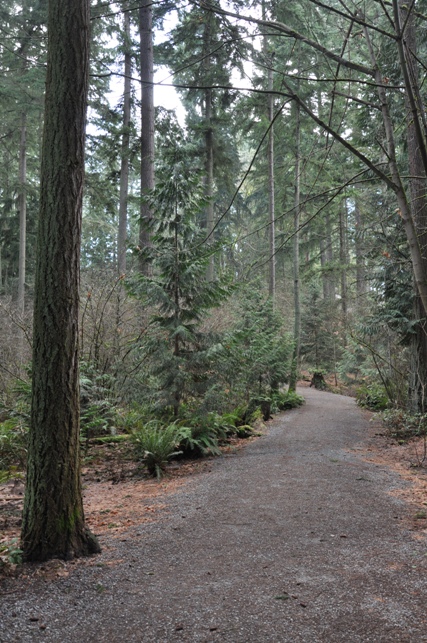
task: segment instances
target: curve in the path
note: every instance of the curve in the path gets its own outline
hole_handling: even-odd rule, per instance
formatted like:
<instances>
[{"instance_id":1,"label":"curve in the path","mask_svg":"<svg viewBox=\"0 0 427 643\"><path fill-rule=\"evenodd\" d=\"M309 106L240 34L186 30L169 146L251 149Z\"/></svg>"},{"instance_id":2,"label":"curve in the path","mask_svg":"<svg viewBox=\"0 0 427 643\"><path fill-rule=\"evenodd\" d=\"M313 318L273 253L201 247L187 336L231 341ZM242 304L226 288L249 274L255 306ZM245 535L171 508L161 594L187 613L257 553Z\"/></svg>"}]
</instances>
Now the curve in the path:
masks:
<instances>
[{"instance_id":1,"label":"curve in the path","mask_svg":"<svg viewBox=\"0 0 427 643\"><path fill-rule=\"evenodd\" d=\"M367 421L352 399L304 388L306 405L273 421L265 435L236 454L214 461L211 472L195 478L173 497L169 510L157 523L139 528L135 537L122 543L110 542L117 563L111 567L79 567L70 577L45 586L34 583L23 596L5 596L1 606L0 641L99 642L171 642L288 643L427 642L426 609L425 544L413 539L401 519L409 509L388 492L401 483L395 473L362 459L363 441L367 434ZM41 613L47 628L41 632L28 618L29 613ZM97 559L97 565L112 557L110 550Z\"/></svg>"}]
</instances>

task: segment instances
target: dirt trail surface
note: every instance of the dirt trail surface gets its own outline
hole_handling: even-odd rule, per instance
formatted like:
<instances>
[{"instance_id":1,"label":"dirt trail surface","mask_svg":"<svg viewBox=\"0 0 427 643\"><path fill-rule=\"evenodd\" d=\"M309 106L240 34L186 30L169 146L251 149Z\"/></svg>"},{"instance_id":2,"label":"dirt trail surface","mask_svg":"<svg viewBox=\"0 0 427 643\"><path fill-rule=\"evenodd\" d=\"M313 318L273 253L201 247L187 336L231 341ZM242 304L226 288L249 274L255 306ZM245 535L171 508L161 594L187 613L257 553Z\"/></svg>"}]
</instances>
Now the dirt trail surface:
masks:
<instances>
[{"instance_id":1,"label":"dirt trail surface","mask_svg":"<svg viewBox=\"0 0 427 643\"><path fill-rule=\"evenodd\" d=\"M426 549L423 535L409 530L414 509L390 492L407 484L387 467L365 460L368 421L351 398L304 388L307 404L272 421L266 434L235 454L213 461L211 471L197 475L166 499L168 506L152 524L143 524L118 538L103 539L104 553L88 561L62 564L64 576L47 579L31 573L25 584L21 578L3 580L0 613L0 641L72 643L101 642L217 642L243 643L385 642L390 643L427 641L426 581Z\"/></svg>"}]
</instances>

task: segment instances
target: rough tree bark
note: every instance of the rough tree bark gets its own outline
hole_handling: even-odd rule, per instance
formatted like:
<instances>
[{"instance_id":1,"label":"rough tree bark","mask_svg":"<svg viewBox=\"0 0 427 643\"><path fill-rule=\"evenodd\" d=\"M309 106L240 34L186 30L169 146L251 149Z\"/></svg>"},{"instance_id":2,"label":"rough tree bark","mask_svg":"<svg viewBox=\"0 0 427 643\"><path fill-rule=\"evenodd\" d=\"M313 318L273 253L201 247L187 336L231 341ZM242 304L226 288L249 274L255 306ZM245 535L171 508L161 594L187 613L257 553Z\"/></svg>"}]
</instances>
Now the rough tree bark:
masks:
<instances>
[{"instance_id":1,"label":"rough tree bark","mask_svg":"<svg viewBox=\"0 0 427 643\"><path fill-rule=\"evenodd\" d=\"M78 346L79 269L86 110L89 66L89 0L50 0L48 20L49 44L41 175L40 209L35 290L31 421L28 451L28 466L21 538L24 561L40 561L57 557L66 559L99 551L99 544L85 526L80 478Z\"/></svg>"}]
</instances>

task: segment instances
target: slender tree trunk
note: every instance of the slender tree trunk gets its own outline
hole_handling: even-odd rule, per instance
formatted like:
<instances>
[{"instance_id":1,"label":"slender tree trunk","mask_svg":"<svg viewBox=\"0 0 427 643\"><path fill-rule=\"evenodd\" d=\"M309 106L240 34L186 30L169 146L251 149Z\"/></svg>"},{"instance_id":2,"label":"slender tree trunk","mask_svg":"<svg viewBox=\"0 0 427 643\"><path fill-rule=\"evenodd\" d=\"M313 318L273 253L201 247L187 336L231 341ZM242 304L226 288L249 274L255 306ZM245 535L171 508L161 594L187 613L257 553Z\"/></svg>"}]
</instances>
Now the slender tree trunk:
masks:
<instances>
[{"instance_id":1,"label":"slender tree trunk","mask_svg":"<svg viewBox=\"0 0 427 643\"><path fill-rule=\"evenodd\" d=\"M144 2L139 10L140 54L141 78L141 196L154 187L154 129L153 70L153 44L152 21L152 2ZM140 210L141 218L139 243L142 250L150 246L150 237L149 226L153 215L149 205L142 200ZM142 272L149 273L150 265L142 258L140 265Z\"/></svg>"},{"instance_id":2,"label":"slender tree trunk","mask_svg":"<svg viewBox=\"0 0 427 643\"><path fill-rule=\"evenodd\" d=\"M27 135L27 116L24 111L21 116L21 129L20 144L19 167L19 194L18 199L19 221L19 254L18 277L18 288L17 307L20 320L17 337L17 346L20 370L24 365L24 352L25 340L24 325L25 303L26 262L26 221L27 191L26 187L27 177L27 145L26 141Z\"/></svg>"},{"instance_id":3,"label":"slender tree trunk","mask_svg":"<svg viewBox=\"0 0 427 643\"><path fill-rule=\"evenodd\" d=\"M272 299L274 304L276 288L276 268L275 245L275 191L274 158L274 126L271 126L269 131L268 144L268 184L269 206L269 295ZM268 94L268 121L270 125L273 121L274 117L274 99L273 94ZM273 91L273 72L270 61L268 72L268 90Z\"/></svg>"},{"instance_id":4,"label":"slender tree trunk","mask_svg":"<svg viewBox=\"0 0 427 643\"><path fill-rule=\"evenodd\" d=\"M124 78L123 113L123 127L121 157L120 184L119 213L118 242L117 240L117 262L119 275L126 274L126 248L127 226L127 207L129 176L130 116L131 106L131 63L130 40L130 15L127 10L124 14L124 47L125 51L124 66Z\"/></svg>"},{"instance_id":5,"label":"slender tree trunk","mask_svg":"<svg viewBox=\"0 0 427 643\"><path fill-rule=\"evenodd\" d=\"M359 309L363 304L364 296L367 292L366 275L366 270L364 254L363 231L363 217L356 198L354 214L355 218L355 248L356 270L356 284L357 306Z\"/></svg>"},{"instance_id":6,"label":"slender tree trunk","mask_svg":"<svg viewBox=\"0 0 427 643\"><path fill-rule=\"evenodd\" d=\"M24 561L40 561L56 557L66 559L99 551L99 544L85 527L80 478L78 342L79 270L86 114L89 67L90 0L49 0L48 31L49 39L41 177L40 210L35 289L31 423L28 448L27 483L25 497L21 538Z\"/></svg>"},{"instance_id":7,"label":"slender tree trunk","mask_svg":"<svg viewBox=\"0 0 427 643\"><path fill-rule=\"evenodd\" d=\"M214 148L213 113L213 97L211 89L206 89L204 93L204 112L203 116L204 120L205 156L205 175L204 179L205 187L205 194L208 201L205 214L206 218L206 234L208 238L208 243L212 243L213 240L212 235L215 223L214 218L214 204L213 200L214 184ZM203 55L204 57L202 65L205 78L209 85L209 80L212 76L212 59L209 54L212 48L212 38L214 14L208 11L204 13L205 20L203 34ZM214 257L215 256L211 255L207 269L207 277L208 281L213 281L215 269Z\"/></svg>"},{"instance_id":8,"label":"slender tree trunk","mask_svg":"<svg viewBox=\"0 0 427 643\"><path fill-rule=\"evenodd\" d=\"M272 299L274 307L276 284L276 268L275 245L275 187L274 164L274 127L271 125L274 119L274 98L273 94L269 93L267 97L267 117L270 127L267 145L268 185L268 210L269 232L269 259L268 266L269 270L268 277L268 283L269 295ZM268 35L263 35L263 46L264 60L267 67L267 91L272 92L273 88L273 75L272 62L273 56L269 51ZM262 5L262 12L263 20L266 20L267 12L266 2L263 0Z\"/></svg>"},{"instance_id":9,"label":"slender tree trunk","mask_svg":"<svg viewBox=\"0 0 427 643\"><path fill-rule=\"evenodd\" d=\"M301 199L300 195L301 171L301 138L300 115L300 107L296 104L296 124L295 139L296 143L295 154L295 180L294 220L293 255L293 269L294 285L293 289L294 301L294 346L289 384L289 391L295 391L296 387L299 368L301 339L301 318L300 295L300 269L299 246L300 236L299 232L300 224L300 203Z\"/></svg>"},{"instance_id":10,"label":"slender tree trunk","mask_svg":"<svg viewBox=\"0 0 427 643\"><path fill-rule=\"evenodd\" d=\"M339 252L340 260L340 283L341 307L343 330L343 344L346 345L347 341L346 332L347 326L348 308L347 285L347 267L348 263L347 250L347 203L345 198L340 209L339 207L339 230L340 248Z\"/></svg>"},{"instance_id":11,"label":"slender tree trunk","mask_svg":"<svg viewBox=\"0 0 427 643\"><path fill-rule=\"evenodd\" d=\"M325 244L326 246L325 251L326 261L328 269L327 271L326 278L328 294L328 299L331 301L335 301L336 291L336 285L335 276L332 270L334 259L334 254L332 234L332 228L331 217L329 212L327 212L325 218L325 235L326 233Z\"/></svg>"},{"instance_id":12,"label":"slender tree trunk","mask_svg":"<svg viewBox=\"0 0 427 643\"><path fill-rule=\"evenodd\" d=\"M19 262L18 285L18 309L19 313L23 318L25 306L25 291L26 269L26 192L27 170L27 148L26 144L27 126L27 117L24 111L21 116L21 129L20 146L19 169L19 197L18 199L20 235L19 240Z\"/></svg>"},{"instance_id":13,"label":"slender tree trunk","mask_svg":"<svg viewBox=\"0 0 427 643\"><path fill-rule=\"evenodd\" d=\"M205 92L205 146L206 150L205 175L205 183L206 197L208 200L206 211L206 233L209 238L209 242L213 242L212 235L214 227L214 210L213 195L214 173L213 135L212 120L212 90L208 89ZM208 281L212 281L214 277L214 255L210 256L207 272L207 277Z\"/></svg>"},{"instance_id":14,"label":"slender tree trunk","mask_svg":"<svg viewBox=\"0 0 427 643\"><path fill-rule=\"evenodd\" d=\"M385 134L388 165L392 182L408 244L416 287L425 313L427 312L427 274L416 226L401 178L396 158L396 150L392 122L386 93L383 81L383 76L378 66L368 31L365 27L364 32L367 45L375 71L375 81L380 102Z\"/></svg>"}]
</instances>

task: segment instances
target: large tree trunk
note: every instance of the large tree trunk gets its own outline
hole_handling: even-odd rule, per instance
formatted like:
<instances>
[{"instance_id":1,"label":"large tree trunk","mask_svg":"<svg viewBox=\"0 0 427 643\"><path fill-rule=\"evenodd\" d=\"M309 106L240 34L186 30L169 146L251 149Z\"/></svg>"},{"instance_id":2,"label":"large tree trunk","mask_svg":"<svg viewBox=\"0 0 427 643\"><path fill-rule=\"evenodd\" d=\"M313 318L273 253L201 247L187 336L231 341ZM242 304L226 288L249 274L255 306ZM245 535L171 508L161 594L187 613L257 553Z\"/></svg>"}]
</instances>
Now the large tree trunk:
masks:
<instances>
[{"instance_id":1,"label":"large tree trunk","mask_svg":"<svg viewBox=\"0 0 427 643\"><path fill-rule=\"evenodd\" d=\"M127 208L129 173L129 152L130 134L129 129L130 125L131 91L131 75L130 26L130 15L128 11L124 12L124 48L125 52L124 65L124 84L123 107L123 127L121 157L120 184L119 214L118 238L117 242L118 272L120 276L126 273L126 248L127 226Z\"/></svg>"},{"instance_id":2,"label":"large tree trunk","mask_svg":"<svg viewBox=\"0 0 427 643\"><path fill-rule=\"evenodd\" d=\"M41 175L40 211L35 291L31 427L29 439L27 480L21 537L24 561L40 561L55 557L66 559L99 551L99 544L85 527L80 480L78 339L79 271L86 110L89 64L89 0L50 0L48 24L49 44Z\"/></svg>"},{"instance_id":3,"label":"large tree trunk","mask_svg":"<svg viewBox=\"0 0 427 643\"><path fill-rule=\"evenodd\" d=\"M139 14L140 48L141 82L141 196L154 187L154 111L153 88L153 47L152 24L152 6L151 1L140 5ZM149 206L142 198L140 211L141 219L139 243L142 250L150 245L149 225L153 215ZM144 259L143 253L140 266L142 271L149 274L150 266Z\"/></svg>"}]
</instances>

